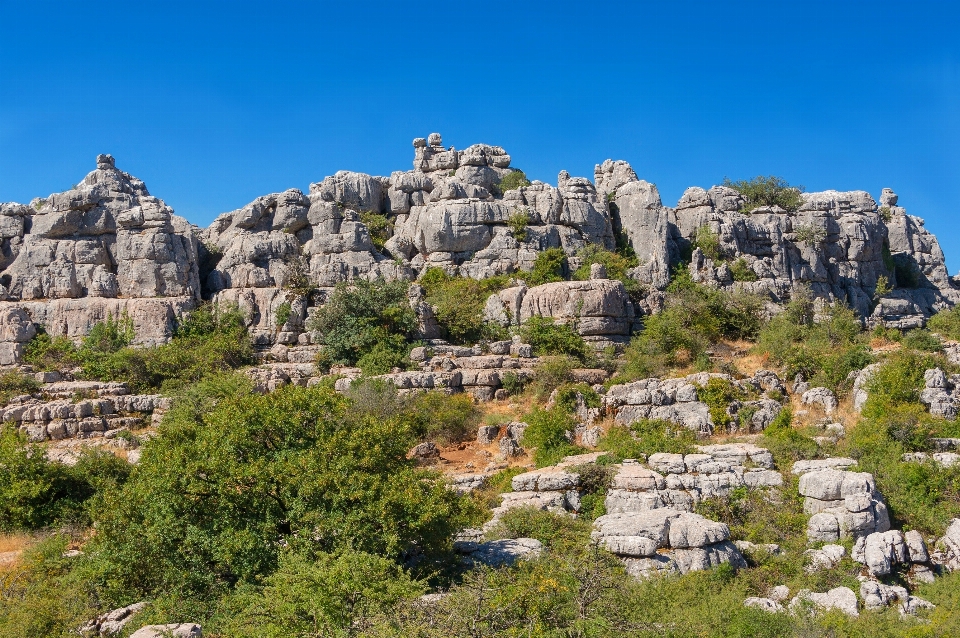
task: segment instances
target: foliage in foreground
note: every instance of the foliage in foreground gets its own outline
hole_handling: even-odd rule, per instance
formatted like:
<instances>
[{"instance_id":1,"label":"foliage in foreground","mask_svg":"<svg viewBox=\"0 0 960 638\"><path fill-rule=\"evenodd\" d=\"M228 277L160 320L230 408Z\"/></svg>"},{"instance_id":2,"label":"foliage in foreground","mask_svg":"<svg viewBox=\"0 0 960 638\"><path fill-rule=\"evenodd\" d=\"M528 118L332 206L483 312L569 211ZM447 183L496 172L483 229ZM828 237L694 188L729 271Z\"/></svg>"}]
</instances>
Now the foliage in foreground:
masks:
<instances>
[{"instance_id":1,"label":"foliage in foreground","mask_svg":"<svg viewBox=\"0 0 960 638\"><path fill-rule=\"evenodd\" d=\"M432 473L415 467L404 455L416 439L411 421L402 413L375 415L322 385L311 389L287 386L268 395L251 394L246 379L223 376L204 383L187 393L164 419L159 436L144 446L142 458L125 486L104 496L90 553L98 557L105 597L116 601L174 591L182 596L203 598L258 579L276 568L281 547L296 552L335 552L347 548L397 559L414 544L427 555L444 550L461 518L461 498L446 488Z\"/></svg>"}]
</instances>

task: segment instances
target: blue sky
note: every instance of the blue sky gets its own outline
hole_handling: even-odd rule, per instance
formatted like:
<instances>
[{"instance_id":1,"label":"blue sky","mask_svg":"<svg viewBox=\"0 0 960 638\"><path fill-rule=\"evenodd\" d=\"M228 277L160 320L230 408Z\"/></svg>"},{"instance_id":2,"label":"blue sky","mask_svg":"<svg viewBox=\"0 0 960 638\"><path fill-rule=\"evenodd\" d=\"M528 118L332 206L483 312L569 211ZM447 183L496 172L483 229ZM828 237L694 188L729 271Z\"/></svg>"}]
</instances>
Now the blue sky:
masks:
<instances>
[{"instance_id":1,"label":"blue sky","mask_svg":"<svg viewBox=\"0 0 960 638\"><path fill-rule=\"evenodd\" d=\"M749 2L296 2L57 2L0 0L0 201L24 201L68 188L94 167L95 154L107 152L182 215L200 225L263 194L308 185L342 168L382 175L412 167L411 139L435 131L457 149L479 141L503 146L530 177L554 183L560 169L591 178L594 165L608 158L629 160L641 178L657 183L665 204L673 206L686 187L766 174L779 175L810 190L895 188L908 212L925 218L946 251L952 273L960 263L960 37L960 2Z\"/></svg>"}]
</instances>

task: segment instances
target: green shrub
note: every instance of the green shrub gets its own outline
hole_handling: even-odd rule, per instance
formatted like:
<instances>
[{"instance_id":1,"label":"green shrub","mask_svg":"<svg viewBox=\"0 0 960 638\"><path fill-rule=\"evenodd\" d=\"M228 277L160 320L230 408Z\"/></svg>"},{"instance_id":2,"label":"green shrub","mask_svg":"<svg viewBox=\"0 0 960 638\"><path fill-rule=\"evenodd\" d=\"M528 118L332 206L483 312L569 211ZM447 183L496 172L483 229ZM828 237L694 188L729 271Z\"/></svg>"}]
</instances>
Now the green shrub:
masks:
<instances>
[{"instance_id":1,"label":"green shrub","mask_svg":"<svg viewBox=\"0 0 960 638\"><path fill-rule=\"evenodd\" d=\"M569 356L554 356L541 359L534 371L533 387L535 396L539 400L544 400L557 388L569 382L571 373L580 364L577 360Z\"/></svg>"},{"instance_id":2,"label":"green shrub","mask_svg":"<svg viewBox=\"0 0 960 638\"><path fill-rule=\"evenodd\" d=\"M884 275L880 275L877 280L874 292L873 298L876 302L888 295L893 291L893 287L891 286L888 278Z\"/></svg>"},{"instance_id":3,"label":"green shrub","mask_svg":"<svg viewBox=\"0 0 960 638\"><path fill-rule=\"evenodd\" d=\"M525 281L527 285L531 287L553 282L563 281L567 267L567 258L562 248L551 248L540 252L535 260L531 271L514 273L516 277Z\"/></svg>"},{"instance_id":4,"label":"green shrub","mask_svg":"<svg viewBox=\"0 0 960 638\"><path fill-rule=\"evenodd\" d=\"M816 458L819 452L819 447L816 441L800 432L792 427L792 411L790 407L785 406L771 424L763 432L758 444L769 449L774 456L777 466L783 468L790 467L795 461Z\"/></svg>"},{"instance_id":5,"label":"green shrub","mask_svg":"<svg viewBox=\"0 0 960 638\"><path fill-rule=\"evenodd\" d=\"M5 405L13 398L17 396L35 393L41 389L41 385L34 377L22 374L15 371L9 371L0 374L0 405Z\"/></svg>"},{"instance_id":6,"label":"green shrub","mask_svg":"<svg viewBox=\"0 0 960 638\"><path fill-rule=\"evenodd\" d=\"M582 383L564 385L557 388L558 390L555 403L557 407L571 413L575 412L577 401L577 395L581 396L585 404L588 408L597 408L601 407L602 401L600 395L595 392L588 384Z\"/></svg>"},{"instance_id":7,"label":"green shrub","mask_svg":"<svg viewBox=\"0 0 960 638\"><path fill-rule=\"evenodd\" d=\"M730 265L730 268L734 281L739 282L753 282L758 280L758 276L743 257L739 258Z\"/></svg>"},{"instance_id":8,"label":"green shrub","mask_svg":"<svg viewBox=\"0 0 960 638\"><path fill-rule=\"evenodd\" d=\"M918 328L909 331L902 336L901 343L903 347L921 351L934 353L942 350L942 345L939 339L928 330Z\"/></svg>"},{"instance_id":9,"label":"green shrub","mask_svg":"<svg viewBox=\"0 0 960 638\"><path fill-rule=\"evenodd\" d=\"M514 169L502 178L499 183L499 190L503 193L512 190L531 185L524 172L518 169Z\"/></svg>"},{"instance_id":10,"label":"green shrub","mask_svg":"<svg viewBox=\"0 0 960 638\"><path fill-rule=\"evenodd\" d=\"M661 312L646 319L643 331L633 338L625 352L624 361L615 381L622 382L666 374L675 367L697 362L703 367L710 368L710 362L706 355L707 348L721 339L752 339L760 329L762 304L757 296L736 292L732 293L718 290L693 282L687 268L679 268L667 291L664 308Z\"/></svg>"},{"instance_id":11,"label":"green shrub","mask_svg":"<svg viewBox=\"0 0 960 638\"><path fill-rule=\"evenodd\" d=\"M716 428L721 431L729 430L732 423L732 417L728 414L727 409L730 403L743 399L743 394L731 382L722 378L716 377L710 379L706 385L697 388L697 399L709 406L711 418Z\"/></svg>"},{"instance_id":12,"label":"green shrub","mask_svg":"<svg viewBox=\"0 0 960 638\"><path fill-rule=\"evenodd\" d=\"M292 305L290 301L283 301L277 308L275 312L275 322L278 329L282 328L290 318L292 313Z\"/></svg>"},{"instance_id":13,"label":"green shrub","mask_svg":"<svg viewBox=\"0 0 960 638\"><path fill-rule=\"evenodd\" d=\"M323 345L321 365L355 365L366 355L371 355L366 361L368 367L380 369L389 364L406 359L417 328L416 316L410 307L407 295L408 286L407 282L378 280L370 281L359 279L349 285L342 283L338 285L326 304L313 317L308 327L315 333L316 342Z\"/></svg>"},{"instance_id":14,"label":"green shrub","mask_svg":"<svg viewBox=\"0 0 960 638\"><path fill-rule=\"evenodd\" d=\"M416 423L401 413L382 418L369 414L327 386L305 388L286 386L266 395L252 394L249 381L239 376L222 375L192 386L167 414L156 437L143 446L142 458L131 478L120 489L108 494L96 511L97 532L89 551L100 558L98 569L105 584L104 596L112 599L151 596L162 591L174 591L185 597L206 597L244 583L253 583L276 568L281 545L295 552L334 552L348 548L396 559L414 543L428 556L449 546L450 535L464 523L463 499L448 489L438 475L417 468L405 455L415 440Z\"/></svg>"},{"instance_id":15,"label":"green shrub","mask_svg":"<svg viewBox=\"0 0 960 638\"><path fill-rule=\"evenodd\" d=\"M451 342L457 344L472 344L485 340L498 340L507 336L505 330L500 326L483 321L483 309L488 298L507 287L511 281L505 276L492 277L479 280L468 278L452 277L440 268L429 268L421 277L418 283L425 289L427 302L433 306L437 320L446 338Z\"/></svg>"},{"instance_id":16,"label":"green shrub","mask_svg":"<svg viewBox=\"0 0 960 638\"><path fill-rule=\"evenodd\" d=\"M818 245L826 239L828 233L825 229L814 223L808 224L798 224L794 226L794 231L797 242L804 243L813 246Z\"/></svg>"},{"instance_id":17,"label":"green shrub","mask_svg":"<svg viewBox=\"0 0 960 638\"><path fill-rule=\"evenodd\" d=\"M394 610L400 602L414 599L425 592L425 585L413 579L394 562L373 554L349 550L333 554L325 553L309 558L294 554L284 554L277 570L266 578L263 587L251 592L243 592L228 599L225 604L232 612L230 620L221 628L220 635L255 638L290 636L354 636L369 630L378 617Z\"/></svg>"},{"instance_id":18,"label":"green shrub","mask_svg":"<svg viewBox=\"0 0 960 638\"><path fill-rule=\"evenodd\" d=\"M518 242L524 242L527 238L527 229L530 219L529 212L525 209L519 209L508 218L507 224L510 229L513 236Z\"/></svg>"},{"instance_id":19,"label":"green shrub","mask_svg":"<svg viewBox=\"0 0 960 638\"><path fill-rule=\"evenodd\" d=\"M568 324L555 323L553 318L534 316L527 320L520 331L524 340L532 346L535 356L545 356L568 355L583 361L588 358L588 345L575 329Z\"/></svg>"},{"instance_id":20,"label":"green shrub","mask_svg":"<svg viewBox=\"0 0 960 638\"><path fill-rule=\"evenodd\" d=\"M882 219L885 223L889 223L892 218L892 212L890 206L881 206L878 211Z\"/></svg>"},{"instance_id":21,"label":"green shrub","mask_svg":"<svg viewBox=\"0 0 960 638\"><path fill-rule=\"evenodd\" d=\"M695 249L699 248L707 259L717 262L721 261L724 257L719 236L709 226L705 225L697 229L692 241L692 248Z\"/></svg>"},{"instance_id":22,"label":"green shrub","mask_svg":"<svg viewBox=\"0 0 960 638\"><path fill-rule=\"evenodd\" d=\"M724 178L723 185L738 191L746 200L742 212L747 213L761 206L778 206L789 212L796 212L803 203L803 199L801 195L805 190L803 186L792 186L782 178L774 176L759 176L750 180L742 180L734 181Z\"/></svg>"},{"instance_id":23,"label":"green shrub","mask_svg":"<svg viewBox=\"0 0 960 638\"><path fill-rule=\"evenodd\" d=\"M960 307L955 307L948 310L942 310L930 318L927 325L928 329L933 332L940 334L948 339L955 340L960 340Z\"/></svg>"},{"instance_id":24,"label":"green shrub","mask_svg":"<svg viewBox=\"0 0 960 638\"><path fill-rule=\"evenodd\" d=\"M825 308L818 321L814 321L814 304L808 292L801 291L787 305L784 312L772 318L761 330L756 347L757 352L768 354L773 363L782 367L788 378L801 374L815 385L840 391L850 372L864 367L873 361L869 349L861 335L861 328L859 320L853 311L840 305Z\"/></svg>"},{"instance_id":25,"label":"green shrub","mask_svg":"<svg viewBox=\"0 0 960 638\"><path fill-rule=\"evenodd\" d=\"M490 535L495 538L534 538L541 541L547 548L561 549L578 541L583 542L589 534L585 521L575 520L564 514L535 509L531 507L521 507L509 510L502 515L497 526Z\"/></svg>"},{"instance_id":26,"label":"green shrub","mask_svg":"<svg viewBox=\"0 0 960 638\"><path fill-rule=\"evenodd\" d=\"M382 251L386 241L392 237L394 229L394 223L384 214L372 210L360 212L360 220L366 227L370 235L372 242L377 249Z\"/></svg>"},{"instance_id":27,"label":"green shrub","mask_svg":"<svg viewBox=\"0 0 960 638\"><path fill-rule=\"evenodd\" d=\"M643 458L651 454L661 452L680 454L694 453L694 446L697 440L697 433L690 429L667 421L642 419L628 426L613 425L600 440L598 449L610 453L611 457L618 462L628 458Z\"/></svg>"},{"instance_id":28,"label":"green shrub","mask_svg":"<svg viewBox=\"0 0 960 638\"><path fill-rule=\"evenodd\" d=\"M905 349L901 349L884 362L871 376L867 386L869 396L863 407L862 413L867 419L880 418L893 408L919 404L920 393L925 386L925 370L939 366L939 361L932 355Z\"/></svg>"},{"instance_id":29,"label":"green shrub","mask_svg":"<svg viewBox=\"0 0 960 638\"><path fill-rule=\"evenodd\" d=\"M512 371L508 371L501 375L501 382L502 388L506 391L509 396L518 396L523 392L526 384L522 378L516 373Z\"/></svg>"},{"instance_id":30,"label":"green shrub","mask_svg":"<svg viewBox=\"0 0 960 638\"><path fill-rule=\"evenodd\" d=\"M457 443L476 438L480 417L480 412L469 394L448 395L440 391L420 393L411 399L407 412L420 423L417 433L420 438L442 444Z\"/></svg>"},{"instance_id":31,"label":"green shrub","mask_svg":"<svg viewBox=\"0 0 960 638\"><path fill-rule=\"evenodd\" d=\"M572 416L563 410L556 407L550 410L536 408L524 419L529 425L524 432L522 443L525 447L535 447L534 460L538 467L542 467L555 464L566 456L579 453L583 450L573 445L567 437L574 431L576 424Z\"/></svg>"},{"instance_id":32,"label":"green shrub","mask_svg":"<svg viewBox=\"0 0 960 638\"><path fill-rule=\"evenodd\" d=\"M45 333L38 334L27 346L25 359L40 370L81 367L81 378L103 381L120 381L128 383L134 392L146 392L164 389L171 391L184 384L196 381L207 375L235 368L253 362L252 352L243 315L235 308L218 308L205 304L186 315L177 326L170 342L154 347L132 347L133 325L127 316L96 324L78 348L66 337L51 338Z\"/></svg>"},{"instance_id":33,"label":"green shrub","mask_svg":"<svg viewBox=\"0 0 960 638\"><path fill-rule=\"evenodd\" d=\"M630 282L639 283L629 277L628 273L630 269L639 266L639 261L635 255L627 256L617 252L611 252L596 244L589 244L577 252L577 257L582 261L581 266L574 271L572 278L576 280L590 280L591 264L601 264L605 267L608 278L618 280L625 283Z\"/></svg>"},{"instance_id":34,"label":"green shrub","mask_svg":"<svg viewBox=\"0 0 960 638\"><path fill-rule=\"evenodd\" d=\"M106 452L90 450L81 455L76 465L68 466L47 460L44 448L28 443L24 436L11 427L4 427L0 433L0 520L0 531L33 530L59 524L88 524L87 506L91 498L103 490L125 481L130 471L129 464Z\"/></svg>"}]
</instances>

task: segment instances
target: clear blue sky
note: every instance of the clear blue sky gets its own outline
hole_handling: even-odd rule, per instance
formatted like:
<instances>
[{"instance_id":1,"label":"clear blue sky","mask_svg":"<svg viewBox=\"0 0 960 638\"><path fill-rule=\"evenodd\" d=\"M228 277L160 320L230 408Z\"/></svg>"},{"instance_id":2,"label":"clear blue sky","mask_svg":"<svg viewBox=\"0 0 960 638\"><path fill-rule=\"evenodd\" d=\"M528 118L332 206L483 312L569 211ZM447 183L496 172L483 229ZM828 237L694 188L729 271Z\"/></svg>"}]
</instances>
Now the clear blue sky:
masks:
<instances>
[{"instance_id":1,"label":"clear blue sky","mask_svg":"<svg viewBox=\"0 0 960 638\"><path fill-rule=\"evenodd\" d=\"M24 201L68 188L94 167L95 154L107 152L182 215L200 225L263 194L308 185L342 168L382 175L412 167L411 139L438 130L447 144L462 148L478 141L504 146L530 177L554 183L560 169L592 178L593 165L607 158L629 160L641 177L657 184L665 203L673 206L686 187L772 173L813 190L895 188L908 212L925 218L948 254L952 273L960 264L960 3L911 1L697 2L299 2L57 2L0 0L0 201Z\"/></svg>"}]
</instances>

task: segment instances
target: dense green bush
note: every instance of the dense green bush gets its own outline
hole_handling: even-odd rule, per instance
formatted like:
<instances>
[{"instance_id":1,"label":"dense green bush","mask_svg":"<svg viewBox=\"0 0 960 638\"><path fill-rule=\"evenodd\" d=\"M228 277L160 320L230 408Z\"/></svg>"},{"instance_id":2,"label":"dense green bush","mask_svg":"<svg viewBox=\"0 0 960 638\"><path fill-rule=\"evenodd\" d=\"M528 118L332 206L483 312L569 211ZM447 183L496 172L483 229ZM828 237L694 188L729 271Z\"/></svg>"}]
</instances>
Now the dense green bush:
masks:
<instances>
[{"instance_id":1,"label":"dense green bush","mask_svg":"<svg viewBox=\"0 0 960 638\"><path fill-rule=\"evenodd\" d=\"M397 559L414 544L428 556L449 546L450 535L463 523L463 500L432 473L418 468L405 455L416 439L416 425L402 413L383 418L372 415L325 385L309 388L286 386L267 395L253 394L244 377L222 375L193 386L164 418L157 437L144 445L142 458L128 482L105 497L97 512L97 534L89 551L97 557L104 595L114 601L174 590L184 596L205 598L244 583L253 583L276 568L281 546L295 552L333 552L349 548Z\"/></svg>"},{"instance_id":2,"label":"dense green bush","mask_svg":"<svg viewBox=\"0 0 960 638\"><path fill-rule=\"evenodd\" d=\"M816 458L819 453L819 447L816 441L794 428L792 424L792 411L790 407L785 406L771 424L764 431L757 444L770 450L774 457L778 467L783 468L790 467L795 461Z\"/></svg>"},{"instance_id":3,"label":"dense green bush","mask_svg":"<svg viewBox=\"0 0 960 638\"><path fill-rule=\"evenodd\" d=\"M417 329L416 317L408 301L408 284L402 281L368 280L358 279L351 284L339 283L327 302L314 316L307 327L316 335L316 343L324 345L319 362L320 366L341 365L355 365L363 360L367 374L381 374L406 361Z\"/></svg>"},{"instance_id":4,"label":"dense green bush","mask_svg":"<svg viewBox=\"0 0 960 638\"><path fill-rule=\"evenodd\" d=\"M527 238L527 229L530 219L529 212L525 209L519 209L508 218L507 224L510 229L513 236L518 242L524 242Z\"/></svg>"},{"instance_id":5,"label":"dense green bush","mask_svg":"<svg viewBox=\"0 0 960 638\"><path fill-rule=\"evenodd\" d=\"M555 399L555 405L568 412L573 413L576 408L578 394L583 400L585 405L589 408L597 408L601 407L602 401L600 395L587 384L582 382L574 384L568 384L558 387Z\"/></svg>"},{"instance_id":6,"label":"dense green bush","mask_svg":"<svg viewBox=\"0 0 960 638\"><path fill-rule=\"evenodd\" d=\"M584 451L571 443L568 436L572 436L576 424L572 416L561 408L555 407L549 410L536 408L529 414L524 419L529 425L524 432L522 443L525 447L535 447L534 460L538 467L542 467L555 464L566 456L580 453Z\"/></svg>"},{"instance_id":7,"label":"dense green bush","mask_svg":"<svg viewBox=\"0 0 960 638\"><path fill-rule=\"evenodd\" d=\"M792 186L782 178L774 176L759 176L750 180L742 180L734 181L724 178L723 185L738 191L746 201L742 211L747 213L761 206L778 206L789 212L796 212L803 203L802 194L805 190L803 186Z\"/></svg>"},{"instance_id":8,"label":"dense green bush","mask_svg":"<svg viewBox=\"0 0 960 638\"><path fill-rule=\"evenodd\" d=\"M82 378L104 381L126 381L134 392L163 391L172 392L186 384L195 382L206 376L233 369L253 362L252 350L243 316L237 308L216 308L208 304L203 305L186 315L177 326L170 342L158 346L141 348L129 346L133 336L133 326L130 317L110 318L95 325L79 347L65 337L52 338L43 332L29 343L24 356L25 361L42 370L80 367Z\"/></svg>"},{"instance_id":9,"label":"dense green bush","mask_svg":"<svg viewBox=\"0 0 960 638\"><path fill-rule=\"evenodd\" d=\"M20 395L31 394L40 390L41 384L32 376L27 375L14 371L11 371L0 374L0 405L4 405L9 402L12 398Z\"/></svg>"},{"instance_id":10,"label":"dense green bush","mask_svg":"<svg viewBox=\"0 0 960 638\"><path fill-rule=\"evenodd\" d=\"M708 226L704 225L697 229L692 242L692 248L695 249L699 248L706 258L717 262L722 260L724 256L722 250L719 236Z\"/></svg>"},{"instance_id":11,"label":"dense green bush","mask_svg":"<svg viewBox=\"0 0 960 638\"><path fill-rule=\"evenodd\" d=\"M733 420L726 409L732 402L744 399L743 393L729 381L722 378L716 377L710 379L705 385L697 388L697 399L709 406L711 418L716 429L721 432L729 430Z\"/></svg>"},{"instance_id":12,"label":"dense green bush","mask_svg":"<svg viewBox=\"0 0 960 638\"><path fill-rule=\"evenodd\" d=\"M262 588L242 592L227 599L225 606L232 611L220 634L240 638L287 638L291 636L328 636L332 638L354 636L365 632L403 601L414 599L425 592L425 585L413 579L394 562L373 554L349 550L333 554L323 553L309 559L293 553L282 556L278 569L267 577Z\"/></svg>"},{"instance_id":13,"label":"dense green bush","mask_svg":"<svg viewBox=\"0 0 960 638\"><path fill-rule=\"evenodd\" d=\"M927 326L930 331L940 334L948 339L955 340L960 340L960 307L955 307L948 310L942 310L933 316L928 322Z\"/></svg>"},{"instance_id":14,"label":"dense green bush","mask_svg":"<svg viewBox=\"0 0 960 638\"><path fill-rule=\"evenodd\" d=\"M427 302L433 306L437 320L447 339L454 344L472 344L485 340L498 340L509 336L501 326L483 321L483 310L486 302L489 297L510 285L510 278L505 276L490 277L480 280L450 276L442 268L429 268L421 277L418 283L425 289Z\"/></svg>"},{"instance_id":15,"label":"dense green bush","mask_svg":"<svg viewBox=\"0 0 960 638\"><path fill-rule=\"evenodd\" d=\"M744 258L740 257L730 265L731 273L735 282L752 282L758 280L758 276L749 265Z\"/></svg>"},{"instance_id":16,"label":"dense green bush","mask_svg":"<svg viewBox=\"0 0 960 638\"><path fill-rule=\"evenodd\" d=\"M851 371L863 368L873 361L868 347L861 335L861 328L859 320L853 311L838 304L825 309L815 322L814 304L809 294L802 292L787 304L784 312L772 318L761 330L756 348L758 352L768 354L773 363L782 367L789 379L800 373L814 385L843 390L843 385Z\"/></svg>"},{"instance_id":17,"label":"dense green bush","mask_svg":"<svg viewBox=\"0 0 960 638\"><path fill-rule=\"evenodd\" d=\"M928 330L919 328L908 331L904 334L901 340L901 344L905 348L917 350L925 352L938 352L942 350L942 345L939 339Z\"/></svg>"},{"instance_id":18,"label":"dense green bush","mask_svg":"<svg viewBox=\"0 0 960 638\"><path fill-rule=\"evenodd\" d=\"M568 355L583 361L587 359L589 354L588 345L575 329L570 324L557 323L550 317L534 316L527 320L520 331L525 342L531 345L536 356Z\"/></svg>"},{"instance_id":19,"label":"dense green bush","mask_svg":"<svg viewBox=\"0 0 960 638\"><path fill-rule=\"evenodd\" d=\"M514 169L502 178L498 186L501 193L531 185L531 183L522 170Z\"/></svg>"},{"instance_id":20,"label":"dense green bush","mask_svg":"<svg viewBox=\"0 0 960 638\"><path fill-rule=\"evenodd\" d=\"M749 294L725 292L693 282L687 268L679 268L667 291L664 310L646 319L643 332L633 338L625 353L624 363L615 380L620 382L667 374L671 369L694 363L701 369L709 369L712 365L705 351L721 339L752 339L760 329L762 304L759 298Z\"/></svg>"},{"instance_id":21,"label":"dense green bush","mask_svg":"<svg viewBox=\"0 0 960 638\"><path fill-rule=\"evenodd\" d=\"M34 530L57 525L76 525L89 524L88 507L91 498L100 492L125 481L130 471L129 464L106 452L89 450L82 454L75 465L69 466L47 460L43 448L28 443L23 435L10 426L0 429L0 531Z\"/></svg>"},{"instance_id":22,"label":"dense green bush","mask_svg":"<svg viewBox=\"0 0 960 638\"><path fill-rule=\"evenodd\" d=\"M555 389L569 382L572 370L580 365L579 361L569 356L555 356L542 358L536 368L532 385L534 396L541 401L545 401Z\"/></svg>"},{"instance_id":23,"label":"dense green bush","mask_svg":"<svg viewBox=\"0 0 960 638\"><path fill-rule=\"evenodd\" d=\"M531 287L553 282L563 281L568 267L566 255L562 248L552 248L541 251L537 256L530 272L522 271L515 273L516 278L524 280L527 285Z\"/></svg>"},{"instance_id":24,"label":"dense green bush","mask_svg":"<svg viewBox=\"0 0 960 638\"><path fill-rule=\"evenodd\" d=\"M373 211L365 211L360 213L360 221L366 226L371 238L372 242L377 249L382 251L385 243L393 235L394 227L394 223L386 215Z\"/></svg>"},{"instance_id":25,"label":"dense green bush","mask_svg":"<svg viewBox=\"0 0 960 638\"><path fill-rule=\"evenodd\" d=\"M618 462L630 458L637 459L659 452L682 454L693 453L698 434L688 428L667 421L642 419L628 426L614 425L601 437L598 449L610 453L611 457Z\"/></svg>"}]
</instances>

